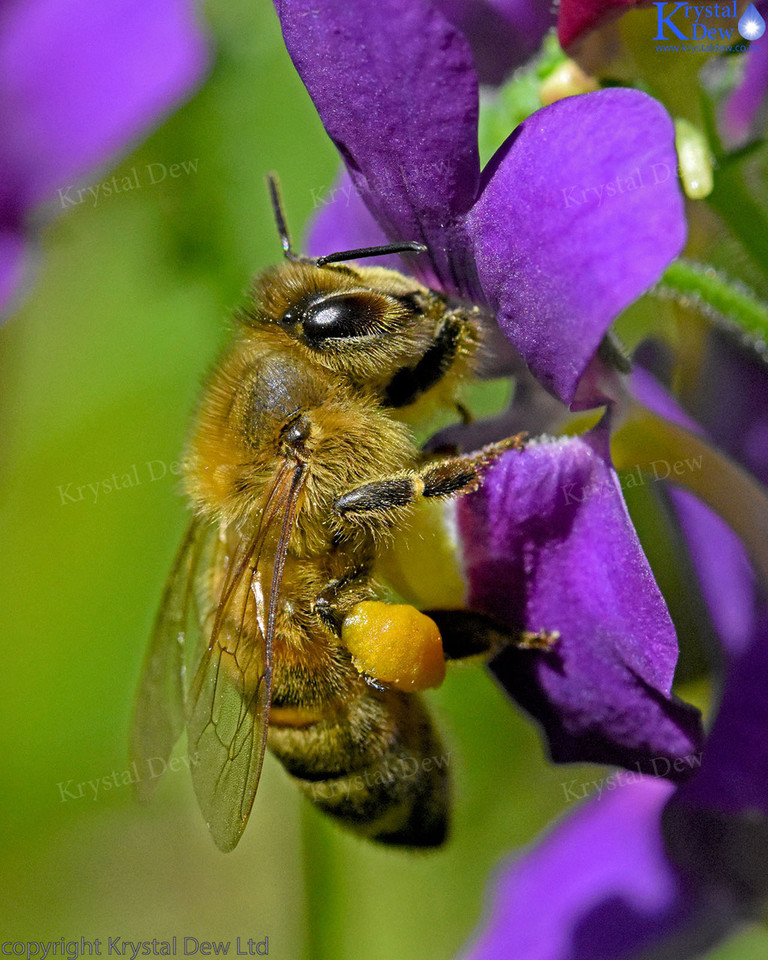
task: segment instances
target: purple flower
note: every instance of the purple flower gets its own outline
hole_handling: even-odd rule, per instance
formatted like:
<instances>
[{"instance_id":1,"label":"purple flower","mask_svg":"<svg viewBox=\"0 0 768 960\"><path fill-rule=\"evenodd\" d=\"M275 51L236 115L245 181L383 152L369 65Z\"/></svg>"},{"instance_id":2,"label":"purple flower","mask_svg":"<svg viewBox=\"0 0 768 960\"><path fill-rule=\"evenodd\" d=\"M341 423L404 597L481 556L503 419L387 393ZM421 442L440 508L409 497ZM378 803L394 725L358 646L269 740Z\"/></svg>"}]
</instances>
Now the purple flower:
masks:
<instances>
[{"instance_id":1,"label":"purple flower","mask_svg":"<svg viewBox=\"0 0 768 960\"><path fill-rule=\"evenodd\" d=\"M765 130L766 111L768 107L768 40L764 37L752 45L747 53L743 79L725 103L720 116L720 127L724 138L731 147L738 147ZM757 3L757 7L765 19L768 19L768 3Z\"/></svg>"},{"instance_id":2,"label":"purple flower","mask_svg":"<svg viewBox=\"0 0 768 960\"><path fill-rule=\"evenodd\" d=\"M657 280L666 264L682 249L685 227L671 120L659 104L637 90L613 89L561 101L534 114L514 131L481 173L477 145L478 90L471 54L464 37L426 0L388 0L357 3L354 21L347 16L341 0L277 0L286 45L361 198L384 234L393 240L418 240L429 246L429 258L416 258L413 267L427 282L491 307L504 331L541 382L567 404L574 400L578 384L615 316ZM592 406L603 399L593 393L579 400Z\"/></svg>"},{"instance_id":3,"label":"purple flower","mask_svg":"<svg viewBox=\"0 0 768 960\"><path fill-rule=\"evenodd\" d=\"M677 637L626 510L607 447L609 426L606 421L583 437L533 444L526 449L524 464L509 457L489 471L480 494L463 498L457 505L469 588L468 605L502 622L533 630L558 630L562 638L555 649L542 654L510 647L491 667L507 691L545 726L554 760L580 759L621 764L641 770L658 755L653 752L663 742L663 756L684 757L696 749L699 716L669 695L677 656Z\"/></svg>"},{"instance_id":4,"label":"purple flower","mask_svg":"<svg viewBox=\"0 0 768 960\"><path fill-rule=\"evenodd\" d=\"M722 106L719 117L719 128L724 141L730 148L735 149L764 132L768 115L768 38L764 36L750 44L750 48L745 57L744 73L741 81ZM754 6L758 13L764 20L768 20L768 0L756 0Z\"/></svg>"},{"instance_id":5,"label":"purple flower","mask_svg":"<svg viewBox=\"0 0 768 960\"><path fill-rule=\"evenodd\" d=\"M742 914L729 888L698 884L672 860L665 845L662 818L673 788L665 781L628 774L611 774L590 785L598 795L565 819L528 852L504 865L496 877L491 905L482 927L466 950L459 955L462 960L634 960L667 958L677 960L698 957L733 927Z\"/></svg>"},{"instance_id":6,"label":"purple flower","mask_svg":"<svg viewBox=\"0 0 768 960\"><path fill-rule=\"evenodd\" d=\"M699 450L705 450L707 483L699 485L697 492L706 498L709 491L718 491L712 503L739 534L684 488L670 487L666 494L698 582L716 634L729 657L741 654L752 641L760 616L752 564L764 584L768 584L768 465L768 366L759 345L744 337L740 329L713 322L701 340L697 376L678 376L680 404L661 383L671 378L658 343L647 340L636 353L636 365L629 384L635 398L669 422L688 430L702 441Z\"/></svg>"},{"instance_id":7,"label":"purple flower","mask_svg":"<svg viewBox=\"0 0 768 960\"><path fill-rule=\"evenodd\" d=\"M490 911L462 960L627 960L696 958L745 919L758 917L768 889L768 753L764 746L768 712L764 693L768 678L768 608L741 541L722 520L690 493L678 489L669 492L725 656L724 687L717 718L702 751L687 758L695 775L676 789L659 779L612 771L588 784L564 784L576 798L587 788L594 796L523 855L503 866L497 878ZM639 370L632 387L651 406L673 420L699 430L647 374ZM537 901L547 909L534 910Z\"/></svg>"},{"instance_id":8,"label":"purple flower","mask_svg":"<svg viewBox=\"0 0 768 960\"><path fill-rule=\"evenodd\" d=\"M591 407L605 401L596 352L615 315L653 283L682 246L685 232L671 122L657 102L636 91L614 89L561 101L535 114L514 131L481 173L477 148L477 81L467 41L427 0L360 0L351 19L342 0L277 0L287 47L344 162L348 173L316 222L309 249L321 253L389 240L418 240L430 251L409 265L426 283L487 306L539 381L564 402ZM670 695L677 650L671 622L627 514L608 451L608 419L585 437L555 442L542 441L498 460L480 491L460 501L459 512L468 572L470 608L500 618L515 631L560 631L559 645L549 651L513 651L494 667L511 693L543 724L556 759L601 759L643 769L648 758L680 758L698 749L698 713Z\"/></svg>"},{"instance_id":9,"label":"purple flower","mask_svg":"<svg viewBox=\"0 0 768 960\"><path fill-rule=\"evenodd\" d=\"M203 40L195 21L193 5L189 0L170 0L145 4L138 15L135 5L123 0L104 0L96 5L85 0L14 0L5 4L0 17L0 281L0 309L7 304L23 276L27 261L26 238L32 228L36 209L129 144L191 90L202 73L206 58Z\"/></svg>"}]
</instances>

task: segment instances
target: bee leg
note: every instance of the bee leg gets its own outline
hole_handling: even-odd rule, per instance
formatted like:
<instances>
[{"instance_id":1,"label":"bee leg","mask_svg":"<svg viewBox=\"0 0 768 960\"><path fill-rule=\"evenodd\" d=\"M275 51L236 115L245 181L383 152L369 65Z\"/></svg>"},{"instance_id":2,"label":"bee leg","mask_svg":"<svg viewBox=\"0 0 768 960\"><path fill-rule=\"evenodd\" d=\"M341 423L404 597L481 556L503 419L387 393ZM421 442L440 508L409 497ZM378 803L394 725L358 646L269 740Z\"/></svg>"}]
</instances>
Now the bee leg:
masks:
<instances>
[{"instance_id":1,"label":"bee leg","mask_svg":"<svg viewBox=\"0 0 768 960\"><path fill-rule=\"evenodd\" d=\"M368 514L385 513L399 507L404 507L414 502L421 492L419 487L424 488L417 476L408 476L389 478L362 485L342 495L335 500L333 507L335 513L342 517L354 517Z\"/></svg>"},{"instance_id":2,"label":"bee leg","mask_svg":"<svg viewBox=\"0 0 768 960\"><path fill-rule=\"evenodd\" d=\"M553 648L560 636L558 631L541 630L537 632L515 630L501 625L483 614L460 610L429 610L424 613L436 623L440 631L446 660L462 660L475 657L491 659L507 647L514 646L520 649L549 650Z\"/></svg>"},{"instance_id":3,"label":"bee leg","mask_svg":"<svg viewBox=\"0 0 768 960\"><path fill-rule=\"evenodd\" d=\"M324 591L315 598L313 610L331 630L340 635L342 619L334 607L332 596L329 591Z\"/></svg>"},{"instance_id":4,"label":"bee leg","mask_svg":"<svg viewBox=\"0 0 768 960\"><path fill-rule=\"evenodd\" d=\"M474 456L459 456L429 464L422 469L420 476L424 484L422 496L426 498L442 498L471 492L481 484L483 470L503 453L509 450L518 450L524 447L527 434L521 433L484 447Z\"/></svg>"},{"instance_id":5,"label":"bee leg","mask_svg":"<svg viewBox=\"0 0 768 960\"><path fill-rule=\"evenodd\" d=\"M487 446L473 456L454 457L428 464L415 474L398 477L387 478L362 485L337 498L334 504L334 511L341 516L351 515L356 516L373 513L382 513L410 505L420 498L444 498L468 493L477 488L481 482L483 470L495 459L507 450L520 449L525 445L526 434L519 434Z\"/></svg>"},{"instance_id":6,"label":"bee leg","mask_svg":"<svg viewBox=\"0 0 768 960\"><path fill-rule=\"evenodd\" d=\"M439 686L445 677L445 660L439 630L435 622L409 604L394 604L375 600L360 602L353 607L342 623L341 642L352 656L353 664L367 680L386 684L396 689L411 693Z\"/></svg>"},{"instance_id":7,"label":"bee leg","mask_svg":"<svg viewBox=\"0 0 768 960\"><path fill-rule=\"evenodd\" d=\"M324 622L335 632L340 635L342 622L346 614L338 609L338 599L341 591L359 578L364 578L366 574L366 569L361 567L351 571L344 576L328 583L315 597L313 605L313 612L317 613Z\"/></svg>"},{"instance_id":8,"label":"bee leg","mask_svg":"<svg viewBox=\"0 0 768 960\"><path fill-rule=\"evenodd\" d=\"M419 397L444 378L467 342L476 340L475 326L476 320L461 309L447 314L436 335L432 344L415 367L406 367L399 370L395 375L387 388L384 401L386 406L397 408L407 407L415 402Z\"/></svg>"}]
</instances>

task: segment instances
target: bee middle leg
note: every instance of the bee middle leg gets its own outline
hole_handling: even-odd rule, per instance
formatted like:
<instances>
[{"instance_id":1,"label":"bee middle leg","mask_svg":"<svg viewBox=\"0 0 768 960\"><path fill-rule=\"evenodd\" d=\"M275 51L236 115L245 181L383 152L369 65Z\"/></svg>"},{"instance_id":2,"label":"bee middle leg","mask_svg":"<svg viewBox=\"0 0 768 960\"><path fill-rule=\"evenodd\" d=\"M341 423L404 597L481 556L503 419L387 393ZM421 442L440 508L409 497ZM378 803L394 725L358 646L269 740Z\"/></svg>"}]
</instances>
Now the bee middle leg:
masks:
<instances>
[{"instance_id":1,"label":"bee middle leg","mask_svg":"<svg viewBox=\"0 0 768 960\"><path fill-rule=\"evenodd\" d=\"M505 451L522 448L525 444L526 434L519 434L487 446L473 456L460 456L429 463L415 473L393 477L388 477L362 485L337 498L334 504L334 511L340 516L353 519L360 516L385 513L412 504L420 498L446 498L471 492L479 486L484 468Z\"/></svg>"}]
</instances>

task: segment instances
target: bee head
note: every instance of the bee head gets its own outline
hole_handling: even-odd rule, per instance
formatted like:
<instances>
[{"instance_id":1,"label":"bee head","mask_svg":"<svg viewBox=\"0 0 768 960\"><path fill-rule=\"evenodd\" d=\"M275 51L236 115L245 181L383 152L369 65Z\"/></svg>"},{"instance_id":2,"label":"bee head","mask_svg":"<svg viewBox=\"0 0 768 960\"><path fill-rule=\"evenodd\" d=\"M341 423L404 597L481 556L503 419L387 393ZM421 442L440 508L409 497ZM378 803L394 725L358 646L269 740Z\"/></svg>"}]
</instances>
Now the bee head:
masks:
<instances>
[{"instance_id":1,"label":"bee head","mask_svg":"<svg viewBox=\"0 0 768 960\"><path fill-rule=\"evenodd\" d=\"M363 384L373 388L387 384L399 369L415 364L433 342L446 312L446 297L423 286L413 279L385 268L340 264L318 266L313 262L295 261L266 271L256 282L251 305L245 314L246 323L262 332L268 331L272 340L290 347L304 364L321 366L340 374L355 386Z\"/></svg>"},{"instance_id":2,"label":"bee head","mask_svg":"<svg viewBox=\"0 0 768 960\"><path fill-rule=\"evenodd\" d=\"M414 368L419 367L420 392L441 378L458 350L454 327L446 318L456 313L456 304L449 305L447 297L396 271L348 262L393 253L419 253L427 250L422 244L410 242L338 252L318 258L299 256L293 250L280 201L276 178L268 178L275 218L286 262L262 274L256 282L251 302L241 316L247 325L268 336L278 349L288 348L302 364L321 366L342 376L350 387L377 395L385 404L392 401L394 384L397 397L413 394L401 386Z\"/></svg>"}]
</instances>

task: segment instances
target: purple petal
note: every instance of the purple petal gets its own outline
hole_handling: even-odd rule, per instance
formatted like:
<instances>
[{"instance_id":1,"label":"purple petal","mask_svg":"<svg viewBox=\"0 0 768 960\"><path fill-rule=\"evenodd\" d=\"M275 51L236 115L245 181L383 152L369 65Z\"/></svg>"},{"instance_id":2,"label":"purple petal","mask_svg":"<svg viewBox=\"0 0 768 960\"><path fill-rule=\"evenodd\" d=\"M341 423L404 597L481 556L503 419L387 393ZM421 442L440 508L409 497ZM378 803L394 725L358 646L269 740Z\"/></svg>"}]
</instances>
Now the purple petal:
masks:
<instances>
[{"instance_id":1,"label":"purple petal","mask_svg":"<svg viewBox=\"0 0 768 960\"><path fill-rule=\"evenodd\" d=\"M650 371L637 364L633 369L629 382L630 393L651 410L668 420L699 434L704 432L701 426L694 421L682 408L678 402ZM638 352L637 363L643 363Z\"/></svg>"},{"instance_id":2,"label":"purple petal","mask_svg":"<svg viewBox=\"0 0 768 960\"><path fill-rule=\"evenodd\" d=\"M740 539L722 519L692 494L683 489L670 489L668 493L690 555L710 617L717 633L726 650L734 656L744 652L754 633L755 621L756 583L748 555Z\"/></svg>"},{"instance_id":3,"label":"purple petal","mask_svg":"<svg viewBox=\"0 0 768 960\"><path fill-rule=\"evenodd\" d=\"M759 907L768 893L768 748L764 731L768 728L768 615L764 607L762 620L756 628L751 646L731 664L716 722L707 741L703 765L697 777L680 788L670 802L664 816L664 827L669 849L676 861L703 886L717 886L734 892L745 910Z\"/></svg>"},{"instance_id":4,"label":"purple petal","mask_svg":"<svg viewBox=\"0 0 768 960\"><path fill-rule=\"evenodd\" d=\"M764 117L768 95L768 42L752 43L746 57L745 73L742 81L726 102L721 113L720 124L725 139L731 147L739 147L759 131L760 121ZM768 19L768 2L757 2L756 7L764 19Z\"/></svg>"},{"instance_id":5,"label":"purple petal","mask_svg":"<svg viewBox=\"0 0 768 960\"><path fill-rule=\"evenodd\" d=\"M763 616L756 625L749 645L740 656L735 657L727 675L723 696L714 726L706 742L705 762L696 778L682 787L675 803L700 805L734 813L757 811L768 817L768 743L765 736L768 725L768 616L763 607ZM768 861L764 868L768 878Z\"/></svg>"},{"instance_id":6,"label":"purple petal","mask_svg":"<svg viewBox=\"0 0 768 960\"><path fill-rule=\"evenodd\" d=\"M662 955L685 960L715 942L733 920L733 912L705 903L679 876L665 854L661 828L661 811L672 789L662 781L641 778L638 774L616 773L589 787L601 790L600 798L581 807L522 857L505 865L497 878L491 911L480 934L461 960L616 960L647 955L641 951L673 937L677 949Z\"/></svg>"},{"instance_id":7,"label":"purple petal","mask_svg":"<svg viewBox=\"0 0 768 960\"><path fill-rule=\"evenodd\" d=\"M671 487L668 494L690 556L712 622L725 649L731 654L741 653L751 641L755 630L756 583L749 557L739 537L719 516L687 490ZM701 434L703 430L678 404L677 400L646 370L635 365L630 381L630 390L643 404L666 419ZM759 408L759 392L753 390L750 394L752 413ZM743 422L749 411L738 409ZM713 386L710 381L709 389L722 390L722 385ZM743 372L738 380L739 386L744 384Z\"/></svg>"},{"instance_id":8,"label":"purple petal","mask_svg":"<svg viewBox=\"0 0 768 960\"><path fill-rule=\"evenodd\" d=\"M11 183L20 202L26 206L38 203L120 149L189 90L191 84L200 77L206 56L189 0L157 0L143 7L139 17L131 0L106 0L95 5L89 0L28 0L14 5L4 19L0 53L0 116L3 130L2 149L3 183Z\"/></svg>"},{"instance_id":9,"label":"purple petal","mask_svg":"<svg viewBox=\"0 0 768 960\"><path fill-rule=\"evenodd\" d=\"M444 16L465 35L471 46L480 84L500 84L511 70L527 61L538 49L547 32L558 21L554 6L547 0L435 0L435 4Z\"/></svg>"},{"instance_id":10,"label":"purple petal","mask_svg":"<svg viewBox=\"0 0 768 960\"><path fill-rule=\"evenodd\" d=\"M678 648L673 625L630 521L607 451L606 421L584 437L532 444L521 453L509 453L491 468L481 489L458 502L458 515L469 584L468 606L518 629L559 631L561 636L553 650L542 652L509 648L491 666L506 691L543 724L554 760L605 762L672 775L690 773L689 757L697 752L700 733L698 712L670 695Z\"/></svg>"},{"instance_id":11,"label":"purple petal","mask_svg":"<svg viewBox=\"0 0 768 960\"><path fill-rule=\"evenodd\" d=\"M11 232L5 231L0 234L0 307L7 304L20 283L23 275L25 262L25 243L21 237Z\"/></svg>"},{"instance_id":12,"label":"purple petal","mask_svg":"<svg viewBox=\"0 0 768 960\"><path fill-rule=\"evenodd\" d=\"M768 362L755 348L742 340L737 332L723 329L712 329L709 334L696 383L687 393L683 403L716 443L764 484L768 486Z\"/></svg>"},{"instance_id":13,"label":"purple petal","mask_svg":"<svg viewBox=\"0 0 768 960\"><path fill-rule=\"evenodd\" d=\"M764 695L768 680L768 610L759 604L756 580L743 544L723 520L686 490L673 489L668 492L678 518L710 615L727 654L727 670L723 696L712 732L707 740L701 772L676 792L663 816L670 853L703 888L716 888L720 895L735 895L744 910L768 894L768 754L764 734L768 721L768 701ZM734 426L742 418L737 443L750 433L750 423L759 422L762 412L761 395L743 368L743 350L734 355L732 392L749 389L751 407L729 400L721 385L709 379L715 398L699 398L722 428L724 420ZM689 426L690 419L648 373L636 367L631 380L632 392L648 406L674 422ZM725 412L718 409L718 401L732 404ZM738 347L726 337L724 344ZM718 331L715 344L725 335Z\"/></svg>"},{"instance_id":14,"label":"purple petal","mask_svg":"<svg viewBox=\"0 0 768 960\"><path fill-rule=\"evenodd\" d=\"M59 192L62 208L75 180L125 146L180 98L200 76L205 62L205 49L189 0L157 0L142 7L140 17L130 0L105 0L95 5L87 0L27 0L5 6L0 35L0 192L0 307L5 305L22 277L24 225L32 208Z\"/></svg>"},{"instance_id":15,"label":"purple petal","mask_svg":"<svg viewBox=\"0 0 768 960\"><path fill-rule=\"evenodd\" d=\"M768 611L757 603L757 587L748 557L740 541L723 520L687 491L673 490L672 495L711 614L730 658L722 703L706 746L706 763L694 781L680 790L680 803L711 803L732 813L757 808L768 815L768 749L763 744L763 732L768 726L768 699L763 695L768 683ZM689 418L646 371L636 368L631 381L632 391L652 408L674 422L688 426ZM743 366L737 365L729 372L738 378L739 388L748 390L753 404L760 406L760 391L755 392ZM745 405L721 414L734 426L741 416L743 432L750 415ZM705 405L713 415L719 413L716 402ZM724 394L719 401L729 402Z\"/></svg>"},{"instance_id":16,"label":"purple petal","mask_svg":"<svg viewBox=\"0 0 768 960\"><path fill-rule=\"evenodd\" d=\"M619 312L657 281L665 266L680 252L685 238L683 202L678 183L673 124L662 107L642 92L613 89L562 100L528 118L505 142L484 172L482 194L465 222L473 241L480 281L489 304L497 311L499 323L543 385L570 404L579 380L607 330Z\"/></svg>"},{"instance_id":17,"label":"purple petal","mask_svg":"<svg viewBox=\"0 0 768 960\"><path fill-rule=\"evenodd\" d=\"M288 51L315 104L328 134L334 140L362 197L391 240L425 241L447 287L466 271L466 264L451 262L462 250L446 226L469 209L475 197L480 174L477 141L478 91L470 48L462 35L426 0L356 0L353 17L346 0L275 0Z\"/></svg>"},{"instance_id":18,"label":"purple petal","mask_svg":"<svg viewBox=\"0 0 768 960\"><path fill-rule=\"evenodd\" d=\"M701 772L677 791L663 817L670 853L703 886L725 888L746 907L768 894L768 755L764 734L768 721L768 701L764 695L768 680L768 611L758 604L756 580L743 545L726 523L686 490L670 490L670 498L677 514L711 617L726 651L728 662L723 696L712 732L707 740ZM697 399L730 443L742 444L766 412L759 366L750 369L743 348L718 330L709 346L732 347L732 368L723 372L735 379L726 387L710 374L706 379L708 390ZM689 418L647 372L635 368L631 390L649 406L673 422L689 425ZM747 390L749 403L741 403L739 393ZM736 437L727 436L728 424L735 430ZM714 350L714 356L722 362L722 351Z\"/></svg>"}]
</instances>

